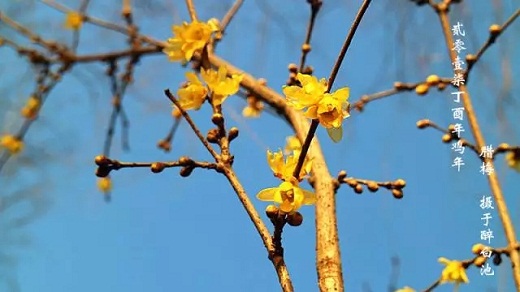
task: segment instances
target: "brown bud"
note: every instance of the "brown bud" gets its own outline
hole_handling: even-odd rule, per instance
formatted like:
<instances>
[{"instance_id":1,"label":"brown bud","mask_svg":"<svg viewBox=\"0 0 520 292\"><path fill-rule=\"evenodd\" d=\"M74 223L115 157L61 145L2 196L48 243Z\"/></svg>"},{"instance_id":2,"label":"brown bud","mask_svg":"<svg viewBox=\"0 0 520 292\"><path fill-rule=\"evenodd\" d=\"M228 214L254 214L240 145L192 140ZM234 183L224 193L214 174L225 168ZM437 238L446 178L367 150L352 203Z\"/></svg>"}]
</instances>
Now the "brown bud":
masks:
<instances>
[{"instance_id":1,"label":"brown bud","mask_svg":"<svg viewBox=\"0 0 520 292\"><path fill-rule=\"evenodd\" d=\"M473 254L478 255L486 248L486 246L480 243L473 245L471 250Z\"/></svg>"},{"instance_id":2,"label":"brown bud","mask_svg":"<svg viewBox=\"0 0 520 292\"><path fill-rule=\"evenodd\" d=\"M494 24L489 27L490 34L493 36L496 36L500 34L502 29L501 30L501 26L497 24Z\"/></svg>"},{"instance_id":3,"label":"brown bud","mask_svg":"<svg viewBox=\"0 0 520 292\"><path fill-rule=\"evenodd\" d=\"M451 142L452 139L452 135L448 134L444 134L442 137L442 141L445 143L447 143Z\"/></svg>"},{"instance_id":4,"label":"brown bud","mask_svg":"<svg viewBox=\"0 0 520 292\"><path fill-rule=\"evenodd\" d=\"M151 166L151 171L154 173L159 173L163 171L165 167L165 164L161 162L155 162L157 163L152 163Z\"/></svg>"},{"instance_id":5,"label":"brown bud","mask_svg":"<svg viewBox=\"0 0 520 292\"><path fill-rule=\"evenodd\" d=\"M238 137L239 133L239 132L238 128L234 127L232 127L229 131L228 135L228 139L230 142L234 140L234 139Z\"/></svg>"},{"instance_id":6,"label":"brown bud","mask_svg":"<svg viewBox=\"0 0 520 292\"><path fill-rule=\"evenodd\" d=\"M426 119L422 119L424 120L419 120L416 124L419 129L423 129L429 126L430 124L430 120Z\"/></svg>"},{"instance_id":7,"label":"brown bud","mask_svg":"<svg viewBox=\"0 0 520 292\"><path fill-rule=\"evenodd\" d=\"M415 90L418 95L424 95L428 92L429 88L428 84L424 83L420 84L415 88Z\"/></svg>"},{"instance_id":8,"label":"brown bud","mask_svg":"<svg viewBox=\"0 0 520 292\"><path fill-rule=\"evenodd\" d=\"M292 226L297 226L301 225L303 221L303 217L301 213L297 212L290 214L287 217L287 223Z\"/></svg>"},{"instance_id":9,"label":"brown bud","mask_svg":"<svg viewBox=\"0 0 520 292\"><path fill-rule=\"evenodd\" d=\"M471 63L475 63L476 61L476 56L472 54L468 54L467 56L466 54L466 60L468 64Z\"/></svg>"},{"instance_id":10,"label":"brown bud","mask_svg":"<svg viewBox=\"0 0 520 292\"><path fill-rule=\"evenodd\" d=\"M290 64L289 64L288 68L289 72L293 73L297 73L298 69L298 66L296 64L292 63Z\"/></svg>"},{"instance_id":11,"label":"brown bud","mask_svg":"<svg viewBox=\"0 0 520 292\"><path fill-rule=\"evenodd\" d=\"M96 169L96 171L95 175L98 177L105 177L109 175L110 171L110 169L108 167L100 166Z\"/></svg>"},{"instance_id":12,"label":"brown bud","mask_svg":"<svg viewBox=\"0 0 520 292\"><path fill-rule=\"evenodd\" d=\"M371 181L367 183L367 187L371 192L375 192L379 189L379 185L375 182Z\"/></svg>"},{"instance_id":13,"label":"brown bud","mask_svg":"<svg viewBox=\"0 0 520 292\"><path fill-rule=\"evenodd\" d=\"M503 152L509 149L510 147L510 145L506 143L502 143L498 145L496 151L499 152Z\"/></svg>"},{"instance_id":14,"label":"brown bud","mask_svg":"<svg viewBox=\"0 0 520 292\"><path fill-rule=\"evenodd\" d=\"M447 87L447 84L443 82L439 82L437 85L438 90L442 91L443 90Z\"/></svg>"},{"instance_id":15,"label":"brown bud","mask_svg":"<svg viewBox=\"0 0 520 292\"><path fill-rule=\"evenodd\" d=\"M191 165L193 162L193 160L186 156L183 156L179 158L179 162L180 164L185 166L187 165Z\"/></svg>"},{"instance_id":16,"label":"brown bud","mask_svg":"<svg viewBox=\"0 0 520 292\"><path fill-rule=\"evenodd\" d=\"M260 78L257 80L260 85L265 85L263 86L267 85L267 80L263 78Z\"/></svg>"},{"instance_id":17,"label":"brown bud","mask_svg":"<svg viewBox=\"0 0 520 292\"><path fill-rule=\"evenodd\" d=\"M474 260L473 264L478 267L482 267L486 262L487 258L483 256L479 256Z\"/></svg>"},{"instance_id":18,"label":"brown bud","mask_svg":"<svg viewBox=\"0 0 520 292\"><path fill-rule=\"evenodd\" d=\"M222 115L223 114L217 113L216 113L212 115L212 122L216 125L221 125L223 123L224 119Z\"/></svg>"},{"instance_id":19,"label":"brown bud","mask_svg":"<svg viewBox=\"0 0 520 292\"><path fill-rule=\"evenodd\" d=\"M338 175L338 179L339 181L343 181L346 177L347 176L347 172L345 170L341 170Z\"/></svg>"},{"instance_id":20,"label":"brown bud","mask_svg":"<svg viewBox=\"0 0 520 292\"><path fill-rule=\"evenodd\" d=\"M170 152L171 150L171 142L167 140L161 140L157 143L157 147L160 149L164 150L166 152Z\"/></svg>"},{"instance_id":21,"label":"brown bud","mask_svg":"<svg viewBox=\"0 0 520 292\"><path fill-rule=\"evenodd\" d=\"M400 82L394 82L394 88L397 90L402 90L406 89L406 87L404 83Z\"/></svg>"},{"instance_id":22,"label":"brown bud","mask_svg":"<svg viewBox=\"0 0 520 292\"><path fill-rule=\"evenodd\" d=\"M393 198L400 199L403 197L403 192L399 189L393 189L392 191L392 195L395 197Z\"/></svg>"},{"instance_id":23,"label":"brown bud","mask_svg":"<svg viewBox=\"0 0 520 292\"><path fill-rule=\"evenodd\" d=\"M349 186L353 188L357 186L358 184L358 182L356 180L352 179L346 179L345 181Z\"/></svg>"},{"instance_id":24,"label":"brown bud","mask_svg":"<svg viewBox=\"0 0 520 292\"><path fill-rule=\"evenodd\" d=\"M268 205L265 211L268 218L273 219L278 215L278 208L274 205Z\"/></svg>"},{"instance_id":25,"label":"brown bud","mask_svg":"<svg viewBox=\"0 0 520 292\"><path fill-rule=\"evenodd\" d=\"M312 75L312 74L314 70L312 66L307 66L303 68L302 73L303 74Z\"/></svg>"},{"instance_id":26,"label":"brown bud","mask_svg":"<svg viewBox=\"0 0 520 292\"><path fill-rule=\"evenodd\" d=\"M437 85L440 81L440 80L439 76L435 75L429 75L426 79L426 83L431 86L433 86Z\"/></svg>"},{"instance_id":27,"label":"brown bud","mask_svg":"<svg viewBox=\"0 0 520 292\"><path fill-rule=\"evenodd\" d=\"M180 171L180 175L183 177L188 177L192 172L194 168L191 166L187 166L183 167Z\"/></svg>"},{"instance_id":28,"label":"brown bud","mask_svg":"<svg viewBox=\"0 0 520 292\"><path fill-rule=\"evenodd\" d=\"M210 129L207 134L207 138L208 142L213 143L217 143L219 139L219 130L215 128L214 129Z\"/></svg>"},{"instance_id":29,"label":"brown bud","mask_svg":"<svg viewBox=\"0 0 520 292\"><path fill-rule=\"evenodd\" d=\"M96 165L100 166L109 164L110 162L110 158L109 160L106 156L102 155L99 155L95 157L95 161Z\"/></svg>"},{"instance_id":30,"label":"brown bud","mask_svg":"<svg viewBox=\"0 0 520 292\"><path fill-rule=\"evenodd\" d=\"M357 194L361 194L363 192L363 188L362 185L358 184L354 187L354 190Z\"/></svg>"},{"instance_id":31,"label":"brown bud","mask_svg":"<svg viewBox=\"0 0 520 292\"><path fill-rule=\"evenodd\" d=\"M306 43L302 45L302 52L307 53L311 51L311 45L307 43Z\"/></svg>"},{"instance_id":32,"label":"brown bud","mask_svg":"<svg viewBox=\"0 0 520 292\"><path fill-rule=\"evenodd\" d=\"M502 263L502 259L501 254L497 253L495 253L493 259L493 263L497 266L501 264Z\"/></svg>"},{"instance_id":33,"label":"brown bud","mask_svg":"<svg viewBox=\"0 0 520 292\"><path fill-rule=\"evenodd\" d=\"M406 185L406 181L402 179L398 179L394 181L393 186L398 189L401 189L405 187Z\"/></svg>"}]
</instances>

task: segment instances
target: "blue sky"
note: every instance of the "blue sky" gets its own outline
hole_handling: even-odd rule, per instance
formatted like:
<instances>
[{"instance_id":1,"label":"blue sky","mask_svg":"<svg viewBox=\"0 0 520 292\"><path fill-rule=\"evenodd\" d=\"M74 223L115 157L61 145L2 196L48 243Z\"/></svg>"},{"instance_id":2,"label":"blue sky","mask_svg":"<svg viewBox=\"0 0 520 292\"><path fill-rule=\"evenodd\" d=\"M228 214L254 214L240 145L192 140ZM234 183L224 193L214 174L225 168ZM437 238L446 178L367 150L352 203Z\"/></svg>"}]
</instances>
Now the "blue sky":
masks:
<instances>
[{"instance_id":1,"label":"blue sky","mask_svg":"<svg viewBox=\"0 0 520 292\"><path fill-rule=\"evenodd\" d=\"M102 65L86 64L76 66L52 92L39 119L28 132L25 152L8 164L0 176L1 203L11 198L21 199L0 213L0 291L279 291L277 278L260 239L228 183L222 176L197 168L189 178L181 178L175 168L154 175L148 169L127 169L113 172L113 200L108 205L96 188L94 157L101 153L110 111L111 90ZM441 140L441 134L433 129L417 130L416 121L427 118L444 127L453 122L451 110L454 104L449 91L431 90L425 97L407 92L369 104L363 113L354 112L344 123L345 137L339 145L331 142L322 128L317 131L331 174L346 170L350 176L381 181L405 179L404 199L396 200L386 190L358 195L343 185L337 193L338 224L346 290L351 291L385 291L390 281L392 256L401 259L397 287L425 288L437 279L443 268L436 258L469 259L471 246L480 241L481 220L480 197L491 194L485 177L479 173L479 159L467 149L463 156L466 164L459 173L450 166L455 155ZM437 18L431 9L400 0L399 5L374 0L361 24L333 87L350 86L350 100L391 88L394 81L417 82L432 74L451 78L451 67ZM309 9L304 0L276 1L247 1L229 27L217 54L245 71L268 80L268 85L280 91L287 78L287 64L298 62ZM185 154L199 161L211 158L188 127L182 122L168 155L155 148L156 142L166 134L171 122L169 101L163 96L163 89L177 90L187 70L160 54L144 58L136 69L135 83L129 87L123 104L130 119L130 152L121 150L118 127L111 157L123 161L171 161ZM511 61L519 55L518 38L520 26L515 22L476 66L468 86L487 144L519 144L518 115L513 93L520 90L517 79L520 64ZM223 105L228 125L240 128L240 137L231 144L237 174L251 198L262 188L278 185L265 160L266 149L284 148L285 138L293 133L281 119L266 113L259 119L245 119L240 115L246 101L234 96ZM325 1L314 32L308 63L314 67L316 77L327 78L360 1ZM32 70L8 48L0 48L0 132L15 131L21 122L17 112L34 87ZM304 224L283 230L286 260L296 291L316 291L314 207L303 207ZM451 21L464 23L468 52L475 52L486 39L489 24L502 23L519 7L511 1L502 1L500 5L466 3L452 7ZM46 37L70 43L70 33L62 29L63 14L36 1L1 2L0 10ZM142 32L163 40L171 36L171 25L189 19L183 1L152 1L149 7L138 1L134 17ZM509 262L504 258L504 264L495 268L495 276L483 278L475 267L468 269L470 284L459 291L514 291ZM126 47L125 38L86 23L82 31L79 53L105 52ZM513 222L520 223L519 174L508 169L501 155L495 164ZM195 1L200 19L221 18L233 1ZM92 0L87 13L120 24L119 6ZM491 245L501 247L506 244L496 210L489 226L496 233ZM207 107L192 115L204 133L211 127ZM508 63L512 73L509 90L502 92ZM1 24L0 34L27 43ZM261 215L267 204L252 198ZM435 291L452 291L453 286L445 284ZM466 121L463 137L472 141ZM80 1L61 2L76 9Z\"/></svg>"}]
</instances>

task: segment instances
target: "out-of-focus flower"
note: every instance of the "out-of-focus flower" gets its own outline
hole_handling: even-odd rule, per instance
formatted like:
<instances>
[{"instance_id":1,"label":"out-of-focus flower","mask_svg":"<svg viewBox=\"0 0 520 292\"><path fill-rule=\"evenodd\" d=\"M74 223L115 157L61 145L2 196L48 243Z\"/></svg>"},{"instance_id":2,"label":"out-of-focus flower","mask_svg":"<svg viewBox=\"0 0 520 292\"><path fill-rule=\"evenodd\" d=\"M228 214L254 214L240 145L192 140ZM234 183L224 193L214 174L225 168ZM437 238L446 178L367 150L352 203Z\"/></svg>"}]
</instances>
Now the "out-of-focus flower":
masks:
<instances>
[{"instance_id":1,"label":"out-of-focus flower","mask_svg":"<svg viewBox=\"0 0 520 292\"><path fill-rule=\"evenodd\" d=\"M415 292L415 290L410 287L406 286L402 288L395 291L396 292Z\"/></svg>"},{"instance_id":2,"label":"out-of-focus flower","mask_svg":"<svg viewBox=\"0 0 520 292\"><path fill-rule=\"evenodd\" d=\"M82 26L83 22L83 18L82 15L77 12L73 11L69 11L71 12L66 13L66 18L64 23L64 27L68 29L75 30L79 30Z\"/></svg>"},{"instance_id":3,"label":"out-of-focus flower","mask_svg":"<svg viewBox=\"0 0 520 292\"><path fill-rule=\"evenodd\" d=\"M36 118L37 115L40 108L40 100L33 96L31 96L28 100L26 104L21 110L21 115L26 118L28 119L32 119Z\"/></svg>"},{"instance_id":4,"label":"out-of-focus flower","mask_svg":"<svg viewBox=\"0 0 520 292\"><path fill-rule=\"evenodd\" d=\"M110 192L112 189L112 182L110 178L110 177L106 176L108 177L99 178L97 184L97 186L100 191L104 193Z\"/></svg>"},{"instance_id":5,"label":"out-of-focus flower","mask_svg":"<svg viewBox=\"0 0 520 292\"><path fill-rule=\"evenodd\" d=\"M184 22L181 26L173 25L172 29L174 36L167 40L167 45L164 49L163 52L168 55L170 61L180 61L184 63L190 61L195 52L201 50L210 40L213 33L219 31L219 24L217 19L210 19L207 23L201 22L196 20L190 23Z\"/></svg>"},{"instance_id":6,"label":"out-of-focus flower","mask_svg":"<svg viewBox=\"0 0 520 292\"><path fill-rule=\"evenodd\" d=\"M12 135L8 134L4 135L0 138L0 146L6 149L11 154L16 154L22 151L24 147L24 145L23 141L16 137Z\"/></svg>"},{"instance_id":7,"label":"out-of-focus flower","mask_svg":"<svg viewBox=\"0 0 520 292\"><path fill-rule=\"evenodd\" d=\"M242 113L244 117L249 117L251 118L258 117L262 111L264 107L263 103L260 100L253 96L249 96L248 98L247 96L247 101L248 105L243 109Z\"/></svg>"},{"instance_id":8,"label":"out-of-focus flower","mask_svg":"<svg viewBox=\"0 0 520 292\"><path fill-rule=\"evenodd\" d=\"M514 151L508 151L505 156L506 161L509 167L510 167L519 172L520 172L520 151L516 150L512 150Z\"/></svg>"}]
</instances>

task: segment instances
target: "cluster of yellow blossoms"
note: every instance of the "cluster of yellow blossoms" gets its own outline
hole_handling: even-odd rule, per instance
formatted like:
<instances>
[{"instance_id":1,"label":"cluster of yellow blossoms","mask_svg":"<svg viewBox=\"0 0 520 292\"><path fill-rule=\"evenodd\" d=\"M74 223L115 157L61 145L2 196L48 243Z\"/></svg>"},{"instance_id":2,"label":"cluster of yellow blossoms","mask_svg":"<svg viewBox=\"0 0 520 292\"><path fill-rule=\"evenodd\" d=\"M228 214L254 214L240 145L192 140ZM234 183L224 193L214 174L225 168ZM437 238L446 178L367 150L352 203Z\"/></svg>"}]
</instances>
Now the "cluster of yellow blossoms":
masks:
<instances>
[{"instance_id":1,"label":"cluster of yellow blossoms","mask_svg":"<svg viewBox=\"0 0 520 292\"><path fill-rule=\"evenodd\" d=\"M0 137L0 146L4 148L11 154L16 154L22 151L24 146L24 145L23 141L13 135L7 134Z\"/></svg>"},{"instance_id":2,"label":"cluster of yellow blossoms","mask_svg":"<svg viewBox=\"0 0 520 292\"><path fill-rule=\"evenodd\" d=\"M41 105L40 100L33 96L31 96L28 100L24 107L21 110L21 115L26 118L29 119L35 119L37 115Z\"/></svg>"},{"instance_id":3,"label":"cluster of yellow blossoms","mask_svg":"<svg viewBox=\"0 0 520 292\"><path fill-rule=\"evenodd\" d=\"M349 87L341 88L332 93L327 93L327 82L323 77L319 82L315 76L298 73L296 78L301 84L301 86L284 86L283 91L289 102L295 109L300 110L307 109L304 113L305 116L312 119L317 119L322 126L326 128L329 135L334 142L339 142L342 138L342 120L350 116L349 111L349 104L347 100L349 96Z\"/></svg>"},{"instance_id":4,"label":"cluster of yellow blossoms","mask_svg":"<svg viewBox=\"0 0 520 292\"><path fill-rule=\"evenodd\" d=\"M211 97L212 103L215 106L221 105L228 96L235 94L239 90L239 86L243 76L235 74L230 77L227 77L227 69L224 67L220 67L217 71L210 69L207 70L201 69L200 73L205 85L200 81L195 73L189 72L186 73L187 82L186 85L178 90L177 94L179 98L179 102L184 110L188 110L192 109L199 110L209 93Z\"/></svg>"},{"instance_id":5,"label":"cluster of yellow blossoms","mask_svg":"<svg viewBox=\"0 0 520 292\"><path fill-rule=\"evenodd\" d=\"M219 32L219 23L217 19L212 19L205 23L196 20L190 23L185 22L180 26L175 25L171 28L175 36L167 40L167 45L163 51L168 55L170 61L179 61L183 63L189 62L195 52L199 51L204 48L209 41L210 41L213 34Z\"/></svg>"},{"instance_id":6,"label":"cluster of yellow blossoms","mask_svg":"<svg viewBox=\"0 0 520 292\"><path fill-rule=\"evenodd\" d=\"M288 213L294 213L303 205L311 205L316 203L316 195L312 192L300 188L299 183L310 173L312 165L312 161L306 158L304 161L302 168L297 178L293 177L293 173L297 164L299 156L301 152L301 143L295 143L296 137L288 138L288 144L285 151L292 149L292 154L286 156L284 161L284 153L280 150L276 152L267 151L267 160L269 165L275 176L283 181L278 187L264 189L257 194L257 199L264 201L271 201L279 204L281 212Z\"/></svg>"}]
</instances>

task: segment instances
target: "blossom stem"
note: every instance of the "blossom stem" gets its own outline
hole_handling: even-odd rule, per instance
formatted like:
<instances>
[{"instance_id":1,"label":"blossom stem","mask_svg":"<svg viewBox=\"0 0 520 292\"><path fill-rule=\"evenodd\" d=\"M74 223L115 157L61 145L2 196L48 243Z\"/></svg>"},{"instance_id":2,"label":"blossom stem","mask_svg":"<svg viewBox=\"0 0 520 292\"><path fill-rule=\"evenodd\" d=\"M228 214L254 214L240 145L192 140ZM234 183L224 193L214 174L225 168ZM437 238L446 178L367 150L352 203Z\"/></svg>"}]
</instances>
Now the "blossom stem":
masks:
<instances>
[{"instance_id":1,"label":"blossom stem","mask_svg":"<svg viewBox=\"0 0 520 292\"><path fill-rule=\"evenodd\" d=\"M191 20L193 21L197 21L198 19L197 15L196 10L195 8L192 0L186 0L186 4L190 15Z\"/></svg>"},{"instance_id":2,"label":"blossom stem","mask_svg":"<svg viewBox=\"0 0 520 292\"><path fill-rule=\"evenodd\" d=\"M326 92L330 92L331 89L344 58L362 18L367 10L371 0L364 0L358 11L354 21L349 31L332 70L330 76L328 80L328 86Z\"/></svg>"},{"instance_id":3,"label":"blossom stem","mask_svg":"<svg viewBox=\"0 0 520 292\"><path fill-rule=\"evenodd\" d=\"M304 143L303 143L301 152L298 158L298 162L294 170L293 175L294 178L299 179L299 175L304 162L312 140L319 124L319 122L317 119L313 120L309 128L309 130L305 139Z\"/></svg>"}]
</instances>

